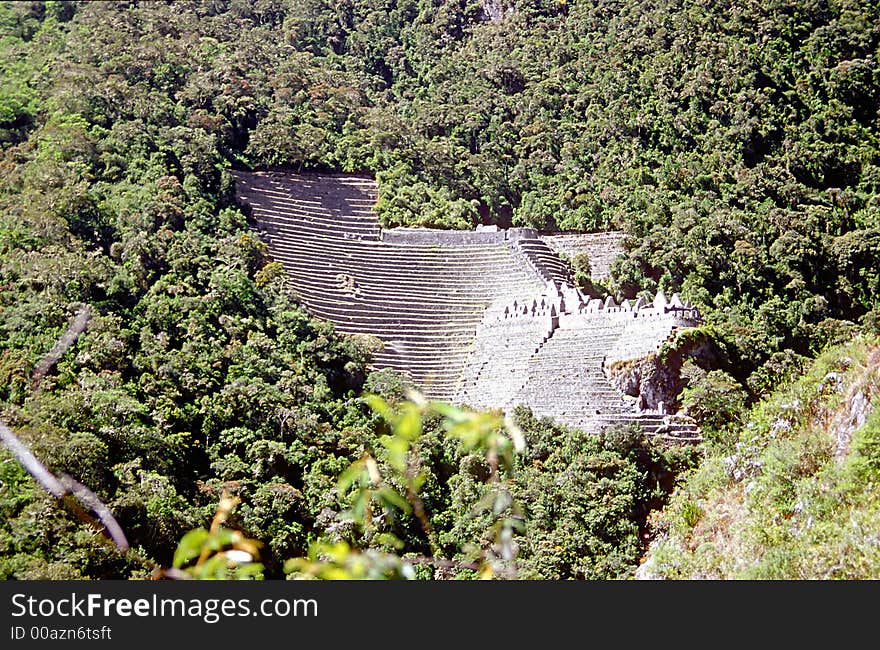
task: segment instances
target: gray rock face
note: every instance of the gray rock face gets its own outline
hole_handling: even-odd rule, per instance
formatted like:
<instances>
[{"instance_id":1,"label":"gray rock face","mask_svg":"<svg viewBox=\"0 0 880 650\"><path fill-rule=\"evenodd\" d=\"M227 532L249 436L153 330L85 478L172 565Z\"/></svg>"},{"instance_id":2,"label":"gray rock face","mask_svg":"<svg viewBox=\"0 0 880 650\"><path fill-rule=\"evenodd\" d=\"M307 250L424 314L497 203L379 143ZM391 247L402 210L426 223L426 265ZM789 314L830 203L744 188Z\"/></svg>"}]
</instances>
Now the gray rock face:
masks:
<instances>
[{"instance_id":1,"label":"gray rock face","mask_svg":"<svg viewBox=\"0 0 880 650\"><path fill-rule=\"evenodd\" d=\"M620 364L606 365L605 369L611 383L624 394L637 398L637 403L642 410L660 412L665 412L678 402L678 396L683 385L680 375L680 364L669 363L664 366L656 355L651 354L642 358Z\"/></svg>"},{"instance_id":2,"label":"gray rock face","mask_svg":"<svg viewBox=\"0 0 880 650\"><path fill-rule=\"evenodd\" d=\"M507 4L499 0L482 0L481 3L485 19L494 23L500 22L505 16L513 12L513 8L505 5Z\"/></svg>"},{"instance_id":3,"label":"gray rock face","mask_svg":"<svg viewBox=\"0 0 880 650\"><path fill-rule=\"evenodd\" d=\"M562 423L595 431L614 424L639 423L646 432L678 440L692 440L700 434L692 423L666 415L656 402L627 396L632 387L611 384L605 365L643 357L657 350L676 328L696 324L700 315L676 296L669 300L660 292L652 303L590 299L573 287L571 269L535 230L483 228L468 232L404 228L381 231L373 209L378 194L375 182L362 176L254 172L235 172L238 199L248 208L272 256L284 265L291 292L313 315L332 321L340 332L375 336L383 345L373 358L374 368L390 368L407 374L427 397L480 407L508 409L523 403L540 416L550 416Z\"/></svg>"}]
</instances>

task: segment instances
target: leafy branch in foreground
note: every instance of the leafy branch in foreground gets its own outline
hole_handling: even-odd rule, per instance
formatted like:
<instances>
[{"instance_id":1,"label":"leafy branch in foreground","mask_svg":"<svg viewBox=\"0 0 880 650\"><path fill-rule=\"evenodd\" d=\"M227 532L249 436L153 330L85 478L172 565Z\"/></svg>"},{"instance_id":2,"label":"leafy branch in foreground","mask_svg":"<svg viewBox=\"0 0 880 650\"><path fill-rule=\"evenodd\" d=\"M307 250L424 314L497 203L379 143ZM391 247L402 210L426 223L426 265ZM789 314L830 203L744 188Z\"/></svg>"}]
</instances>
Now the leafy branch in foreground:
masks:
<instances>
[{"instance_id":1,"label":"leafy branch in foreground","mask_svg":"<svg viewBox=\"0 0 880 650\"><path fill-rule=\"evenodd\" d=\"M155 577L210 579L262 579L263 565L255 560L259 555L260 542L247 538L239 531L224 527L232 512L241 500L224 492L221 497L218 507L209 529L200 528L189 531L182 538L174 554L173 561L173 569L160 570Z\"/></svg>"},{"instance_id":2,"label":"leafy branch in foreground","mask_svg":"<svg viewBox=\"0 0 880 650\"><path fill-rule=\"evenodd\" d=\"M514 532L523 530L523 515L509 488L513 479L515 454L525 451L524 437L513 421L493 412L476 412L441 403L426 401L419 393L411 392L408 400L394 407L377 395L366 395L363 400L388 424L389 432L378 438L379 448L375 454L366 451L340 475L337 484L338 494L352 505L342 516L362 529L367 540L400 551L405 544L393 533L380 529L399 513L413 514L427 537L431 557L405 557L371 548L359 549L344 541L320 537L310 545L308 557L292 558L285 563L285 571L294 578L345 579L410 578L415 576L413 565L424 564L447 568L470 569L482 577L516 578L516 548L513 542ZM445 558L420 494L428 475L421 469L418 445L423 434L425 419L433 415L442 416L441 425L446 437L459 442L466 452L482 454L490 468L487 493L470 514L474 516L489 512L494 543L485 548L475 548L473 563Z\"/></svg>"}]
</instances>

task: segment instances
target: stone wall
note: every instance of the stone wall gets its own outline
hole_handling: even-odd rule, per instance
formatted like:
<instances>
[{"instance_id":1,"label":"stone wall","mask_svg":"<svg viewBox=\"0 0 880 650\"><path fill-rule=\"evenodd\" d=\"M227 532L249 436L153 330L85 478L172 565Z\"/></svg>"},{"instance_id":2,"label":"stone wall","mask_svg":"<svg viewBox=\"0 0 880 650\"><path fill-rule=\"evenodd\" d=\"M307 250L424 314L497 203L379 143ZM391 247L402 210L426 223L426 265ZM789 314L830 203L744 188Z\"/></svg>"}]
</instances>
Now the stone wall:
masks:
<instances>
[{"instance_id":1,"label":"stone wall","mask_svg":"<svg viewBox=\"0 0 880 650\"><path fill-rule=\"evenodd\" d=\"M393 244L416 245L455 246L473 244L501 244L507 241L516 241L522 239L534 239L538 237L537 231L529 228L521 228L499 229L495 227L483 227L479 226L474 230L452 230L408 227L400 227L382 230L381 237L382 241Z\"/></svg>"},{"instance_id":2,"label":"stone wall","mask_svg":"<svg viewBox=\"0 0 880 650\"><path fill-rule=\"evenodd\" d=\"M626 234L620 231L609 231L608 232L581 234L558 234L542 233L540 236L550 248L570 259L578 254L585 253L590 261L591 269L591 277L596 280L602 280L608 277L611 265L616 258L624 254L623 243Z\"/></svg>"},{"instance_id":3,"label":"stone wall","mask_svg":"<svg viewBox=\"0 0 880 650\"><path fill-rule=\"evenodd\" d=\"M401 228L386 229L382 231L381 240L390 244L448 246L455 246L477 244L503 244L505 240L505 231L472 231L417 228Z\"/></svg>"},{"instance_id":4,"label":"stone wall","mask_svg":"<svg viewBox=\"0 0 880 650\"><path fill-rule=\"evenodd\" d=\"M461 384L453 400L477 408L507 407L526 381L526 372L529 361L551 335L558 324L560 306L558 298L548 294L542 294L531 299L509 302L501 301L488 309L476 333L471 353L462 373Z\"/></svg>"},{"instance_id":5,"label":"stone wall","mask_svg":"<svg viewBox=\"0 0 880 650\"><path fill-rule=\"evenodd\" d=\"M694 326L699 322L699 312L689 305L683 304L677 294L668 302L663 292L658 292L652 304L641 300L631 305L626 300L623 306L617 308L621 314L631 314L621 322L619 336L606 355L606 365L644 357L657 351L676 328Z\"/></svg>"}]
</instances>

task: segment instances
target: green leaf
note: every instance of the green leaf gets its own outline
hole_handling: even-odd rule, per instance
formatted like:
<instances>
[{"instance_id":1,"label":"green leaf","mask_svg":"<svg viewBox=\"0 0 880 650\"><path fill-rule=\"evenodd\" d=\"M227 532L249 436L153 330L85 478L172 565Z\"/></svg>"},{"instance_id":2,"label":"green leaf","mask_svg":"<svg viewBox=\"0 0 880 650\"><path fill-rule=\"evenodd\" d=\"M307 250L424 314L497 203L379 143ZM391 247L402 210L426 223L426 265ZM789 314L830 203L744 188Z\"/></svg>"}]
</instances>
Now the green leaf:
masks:
<instances>
[{"instance_id":1,"label":"green leaf","mask_svg":"<svg viewBox=\"0 0 880 650\"><path fill-rule=\"evenodd\" d=\"M228 572L228 564L224 556L218 554L212 556L201 565L194 575L200 579L216 579L221 580L226 579Z\"/></svg>"},{"instance_id":2,"label":"green leaf","mask_svg":"<svg viewBox=\"0 0 880 650\"><path fill-rule=\"evenodd\" d=\"M235 568L235 577L238 579L262 579L264 566L260 563L252 563L240 564Z\"/></svg>"},{"instance_id":3,"label":"green leaf","mask_svg":"<svg viewBox=\"0 0 880 650\"><path fill-rule=\"evenodd\" d=\"M411 508L410 504L398 493L394 490L388 487L384 487L376 492L376 496L387 505L396 507L406 513L410 512Z\"/></svg>"},{"instance_id":4,"label":"green leaf","mask_svg":"<svg viewBox=\"0 0 880 650\"><path fill-rule=\"evenodd\" d=\"M400 416L394 428L397 435L409 441L414 441L422 434L422 417L416 406L408 403L405 410Z\"/></svg>"},{"instance_id":5,"label":"green leaf","mask_svg":"<svg viewBox=\"0 0 880 650\"><path fill-rule=\"evenodd\" d=\"M437 413L454 422L460 422L465 421L468 417L468 413L450 404L437 402L438 403L432 403L432 407Z\"/></svg>"},{"instance_id":6,"label":"green leaf","mask_svg":"<svg viewBox=\"0 0 880 650\"><path fill-rule=\"evenodd\" d=\"M402 473L406 471L406 455L410 447L410 443L404 438L393 436L383 436L379 441L388 451L387 459L390 465L397 471Z\"/></svg>"},{"instance_id":7,"label":"green leaf","mask_svg":"<svg viewBox=\"0 0 880 650\"><path fill-rule=\"evenodd\" d=\"M346 493L354 483L358 482L364 485L368 484L369 480L368 474L366 468L366 463L364 459L359 459L351 464L348 468L341 473L337 481L337 489L340 495Z\"/></svg>"},{"instance_id":8,"label":"green leaf","mask_svg":"<svg viewBox=\"0 0 880 650\"><path fill-rule=\"evenodd\" d=\"M201 554L203 546L210 536L209 530L202 528L189 531L181 538L173 557L173 567L180 568Z\"/></svg>"},{"instance_id":9,"label":"green leaf","mask_svg":"<svg viewBox=\"0 0 880 650\"><path fill-rule=\"evenodd\" d=\"M371 490L363 489L358 492L350 510L351 515L355 521L360 521L364 519L368 510L368 507L372 494Z\"/></svg>"},{"instance_id":10,"label":"green leaf","mask_svg":"<svg viewBox=\"0 0 880 650\"><path fill-rule=\"evenodd\" d=\"M225 528L221 528L213 534L210 534L207 540L207 546L214 551L218 551L232 544L241 536L240 532Z\"/></svg>"},{"instance_id":11,"label":"green leaf","mask_svg":"<svg viewBox=\"0 0 880 650\"><path fill-rule=\"evenodd\" d=\"M389 546L397 550L404 549L405 543L392 533L382 533L376 536L376 539L379 544Z\"/></svg>"},{"instance_id":12,"label":"green leaf","mask_svg":"<svg viewBox=\"0 0 880 650\"><path fill-rule=\"evenodd\" d=\"M377 395L371 394L365 394L363 399L373 411L389 422L393 421L394 414L392 409L388 403L382 398Z\"/></svg>"},{"instance_id":13,"label":"green leaf","mask_svg":"<svg viewBox=\"0 0 880 650\"><path fill-rule=\"evenodd\" d=\"M418 492L427 480L428 476L426 473L422 472L413 477L411 481L411 485L414 492Z\"/></svg>"}]
</instances>

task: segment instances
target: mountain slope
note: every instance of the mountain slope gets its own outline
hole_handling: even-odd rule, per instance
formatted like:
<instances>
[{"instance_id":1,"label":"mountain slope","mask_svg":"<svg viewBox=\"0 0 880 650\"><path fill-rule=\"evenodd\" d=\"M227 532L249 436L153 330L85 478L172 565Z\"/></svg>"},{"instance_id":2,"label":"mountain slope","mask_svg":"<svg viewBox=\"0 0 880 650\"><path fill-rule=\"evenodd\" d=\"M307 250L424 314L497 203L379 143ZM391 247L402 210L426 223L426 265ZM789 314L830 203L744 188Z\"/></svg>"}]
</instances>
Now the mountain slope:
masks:
<instances>
[{"instance_id":1,"label":"mountain slope","mask_svg":"<svg viewBox=\"0 0 880 650\"><path fill-rule=\"evenodd\" d=\"M745 426L732 432L726 444L719 444L677 490L667 508L653 519L656 537L637 576L644 578L787 579L873 579L880 575L880 359L880 343L875 339L862 339L829 350L818 359L806 375L753 410Z\"/></svg>"}]
</instances>

